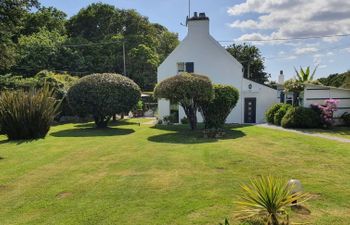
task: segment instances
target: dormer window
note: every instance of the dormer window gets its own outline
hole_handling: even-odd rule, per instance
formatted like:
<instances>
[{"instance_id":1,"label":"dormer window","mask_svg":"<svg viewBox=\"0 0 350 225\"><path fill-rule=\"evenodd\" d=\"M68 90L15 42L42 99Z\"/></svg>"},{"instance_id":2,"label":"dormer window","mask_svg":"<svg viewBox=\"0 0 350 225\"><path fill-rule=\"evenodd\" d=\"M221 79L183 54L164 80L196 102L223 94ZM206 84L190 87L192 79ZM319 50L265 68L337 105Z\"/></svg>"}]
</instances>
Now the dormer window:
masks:
<instances>
[{"instance_id":1,"label":"dormer window","mask_svg":"<svg viewBox=\"0 0 350 225\"><path fill-rule=\"evenodd\" d=\"M177 73L179 74L183 72L193 73L194 71L194 62L181 62L177 63Z\"/></svg>"}]
</instances>

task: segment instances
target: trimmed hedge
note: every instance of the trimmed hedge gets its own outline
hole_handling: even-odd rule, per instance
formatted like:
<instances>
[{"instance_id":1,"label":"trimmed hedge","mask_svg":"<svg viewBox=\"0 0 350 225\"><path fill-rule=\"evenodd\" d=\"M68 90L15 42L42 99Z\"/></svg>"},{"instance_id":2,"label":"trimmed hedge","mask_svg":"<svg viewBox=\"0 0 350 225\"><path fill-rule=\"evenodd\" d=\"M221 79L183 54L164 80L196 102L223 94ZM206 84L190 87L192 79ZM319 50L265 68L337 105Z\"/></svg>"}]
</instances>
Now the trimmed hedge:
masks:
<instances>
[{"instance_id":1,"label":"trimmed hedge","mask_svg":"<svg viewBox=\"0 0 350 225\"><path fill-rule=\"evenodd\" d=\"M274 115L274 121L273 123L278 126L282 125L281 124L281 122L283 118L287 112L292 106L289 104L283 104L279 109Z\"/></svg>"},{"instance_id":2,"label":"trimmed hedge","mask_svg":"<svg viewBox=\"0 0 350 225\"><path fill-rule=\"evenodd\" d=\"M214 98L210 102L202 104L201 110L203 115L205 127L206 129L210 129L214 128L217 129L223 127L228 116L237 103L239 98L239 93L237 89L229 85L220 85L218 84L213 86L214 90Z\"/></svg>"},{"instance_id":3,"label":"trimmed hedge","mask_svg":"<svg viewBox=\"0 0 350 225\"><path fill-rule=\"evenodd\" d=\"M267 111L266 111L265 115L266 119L267 122L273 124L274 122L274 117L275 113L285 104L279 103L277 104L276 104L270 107L271 108Z\"/></svg>"},{"instance_id":4,"label":"trimmed hedge","mask_svg":"<svg viewBox=\"0 0 350 225\"><path fill-rule=\"evenodd\" d=\"M317 128L321 126L321 123L320 118L318 113L313 110L309 108L299 107L291 107L287 112L283 118L281 122L282 127L287 128Z\"/></svg>"},{"instance_id":5,"label":"trimmed hedge","mask_svg":"<svg viewBox=\"0 0 350 225\"><path fill-rule=\"evenodd\" d=\"M102 128L106 127L108 122L113 115L129 112L138 102L141 96L141 91L138 85L130 79L122 75L109 73L105 73L101 74L94 74L86 76L82 78L68 90L68 103L75 113L80 116L93 115L97 127Z\"/></svg>"}]
</instances>

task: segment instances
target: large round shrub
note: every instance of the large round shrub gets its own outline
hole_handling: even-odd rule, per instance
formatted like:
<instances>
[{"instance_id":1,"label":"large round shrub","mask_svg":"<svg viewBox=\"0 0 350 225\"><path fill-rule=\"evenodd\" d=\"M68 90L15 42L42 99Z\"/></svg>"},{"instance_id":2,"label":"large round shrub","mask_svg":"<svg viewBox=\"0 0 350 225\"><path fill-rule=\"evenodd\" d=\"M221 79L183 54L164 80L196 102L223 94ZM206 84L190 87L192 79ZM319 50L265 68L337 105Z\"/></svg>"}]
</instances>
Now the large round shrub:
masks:
<instances>
[{"instance_id":1,"label":"large round shrub","mask_svg":"<svg viewBox=\"0 0 350 225\"><path fill-rule=\"evenodd\" d=\"M282 119L290 108L293 107L289 104L283 104L279 109L274 115L274 124L280 126L281 124Z\"/></svg>"},{"instance_id":2,"label":"large round shrub","mask_svg":"<svg viewBox=\"0 0 350 225\"><path fill-rule=\"evenodd\" d=\"M203 116L206 129L216 128L222 128L228 116L232 110L236 105L239 98L239 93L237 89L231 86L227 85L214 85L214 96L212 100L206 103L203 103L201 109Z\"/></svg>"},{"instance_id":3,"label":"large round shrub","mask_svg":"<svg viewBox=\"0 0 350 225\"><path fill-rule=\"evenodd\" d=\"M267 110L265 114L266 120L269 123L274 123L274 117L275 113L284 105L281 103L277 103L279 104L276 104L272 106Z\"/></svg>"},{"instance_id":4,"label":"large round shrub","mask_svg":"<svg viewBox=\"0 0 350 225\"><path fill-rule=\"evenodd\" d=\"M283 118L281 122L282 127L287 128L315 128L320 127L320 118L317 112L309 108L301 107L291 107L287 112Z\"/></svg>"},{"instance_id":5,"label":"large round shrub","mask_svg":"<svg viewBox=\"0 0 350 225\"><path fill-rule=\"evenodd\" d=\"M93 116L97 127L101 128L106 127L108 122L113 115L128 112L136 105L140 98L141 92L137 84L127 77L117 74L102 73L104 74L94 74L83 77L68 90L68 101L70 106L74 112L81 116L92 114Z\"/></svg>"},{"instance_id":6,"label":"large round shrub","mask_svg":"<svg viewBox=\"0 0 350 225\"><path fill-rule=\"evenodd\" d=\"M178 102L182 106L189 121L192 130L196 129L197 123L197 110L199 109L202 102L208 102L212 98L213 92L212 84L209 78L205 76L195 74L185 73L181 73L181 74L173 76L162 81L155 87L154 94L155 98L162 98L167 99L173 102Z\"/></svg>"},{"instance_id":7,"label":"large round shrub","mask_svg":"<svg viewBox=\"0 0 350 225\"><path fill-rule=\"evenodd\" d=\"M44 138L48 132L51 124L58 113L59 103L54 97L55 95L53 89L50 89L48 85L44 85L44 87L37 89L33 89L29 91L22 90L12 91L6 91L0 94L0 121L1 133L5 134L10 140L33 139Z\"/></svg>"}]
</instances>

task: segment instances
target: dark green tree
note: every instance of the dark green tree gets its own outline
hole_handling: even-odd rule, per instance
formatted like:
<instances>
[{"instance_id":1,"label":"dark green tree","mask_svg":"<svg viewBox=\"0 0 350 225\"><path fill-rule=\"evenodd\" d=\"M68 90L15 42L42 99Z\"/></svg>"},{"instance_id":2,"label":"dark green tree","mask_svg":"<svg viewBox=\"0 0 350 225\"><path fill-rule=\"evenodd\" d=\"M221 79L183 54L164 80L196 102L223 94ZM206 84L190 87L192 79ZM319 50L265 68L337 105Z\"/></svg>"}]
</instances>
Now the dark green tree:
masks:
<instances>
[{"instance_id":1,"label":"dark green tree","mask_svg":"<svg viewBox=\"0 0 350 225\"><path fill-rule=\"evenodd\" d=\"M23 27L21 30L21 35L30 35L38 32L42 29L44 29L50 31L56 31L62 35L66 33L65 22L66 24L66 19L67 15L63 12L55 8L51 7L41 7L38 11L34 12L30 12L25 15Z\"/></svg>"},{"instance_id":2,"label":"dark green tree","mask_svg":"<svg viewBox=\"0 0 350 225\"><path fill-rule=\"evenodd\" d=\"M18 37L20 33L21 27L23 24L23 20L27 14L32 8L39 7L39 2L36 0L23 0L19 1L9 0L1 0L0 3L0 71L5 71L15 64L15 60L16 54L15 46Z\"/></svg>"},{"instance_id":3,"label":"dark green tree","mask_svg":"<svg viewBox=\"0 0 350 225\"><path fill-rule=\"evenodd\" d=\"M265 69L264 62L264 58L262 57L260 49L255 46L251 45L243 44L234 44L227 47L226 50L242 64L244 68L244 77L250 79L259 83L264 83L268 81L269 75L264 71Z\"/></svg>"},{"instance_id":4,"label":"dark green tree","mask_svg":"<svg viewBox=\"0 0 350 225\"><path fill-rule=\"evenodd\" d=\"M68 37L70 37L69 44L80 54L83 59L83 64L80 68L85 72L91 73L96 72L115 72L123 74L124 70L123 55L123 43L126 50L126 56L127 76L132 75L136 82L140 85L142 89L153 89L156 82L156 69L159 64L178 44L177 34L171 33L164 27L158 24L154 24L150 23L147 17L142 16L134 10L122 10L110 5L99 3L95 3L81 10L67 22Z\"/></svg>"}]
</instances>

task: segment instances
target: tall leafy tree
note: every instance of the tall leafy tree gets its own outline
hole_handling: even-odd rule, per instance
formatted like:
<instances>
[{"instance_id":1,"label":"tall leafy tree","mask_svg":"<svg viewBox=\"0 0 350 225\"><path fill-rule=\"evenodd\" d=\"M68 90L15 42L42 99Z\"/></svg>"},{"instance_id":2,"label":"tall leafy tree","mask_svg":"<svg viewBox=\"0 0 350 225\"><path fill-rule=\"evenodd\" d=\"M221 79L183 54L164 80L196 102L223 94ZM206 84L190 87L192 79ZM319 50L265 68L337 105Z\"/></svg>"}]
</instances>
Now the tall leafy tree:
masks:
<instances>
[{"instance_id":1,"label":"tall leafy tree","mask_svg":"<svg viewBox=\"0 0 350 225\"><path fill-rule=\"evenodd\" d=\"M255 81L259 83L264 83L268 81L269 75L264 71L265 69L264 62L264 58L262 57L260 49L255 46L251 45L243 44L234 44L227 47L226 50L242 64L244 68L244 77Z\"/></svg>"},{"instance_id":2,"label":"tall leafy tree","mask_svg":"<svg viewBox=\"0 0 350 225\"><path fill-rule=\"evenodd\" d=\"M147 17L142 16L134 10L124 10L116 8L113 6L101 3L95 3L79 11L79 13L71 18L67 24L69 43L82 56L84 63L83 67L85 72L115 72L123 74L124 70L123 53L123 44L126 51L127 76L135 80L142 89L153 89L156 82L156 69L160 62L177 46L178 42L177 34L171 33L164 27L158 24L154 24L150 23Z\"/></svg>"},{"instance_id":3,"label":"tall leafy tree","mask_svg":"<svg viewBox=\"0 0 350 225\"><path fill-rule=\"evenodd\" d=\"M21 30L21 34L24 35L31 35L31 34L39 32L41 29L45 29L49 31L56 31L61 34L65 34L66 32L65 24L67 15L64 12L52 7L41 7L38 11L34 12L30 12L25 16L24 21L23 27Z\"/></svg>"},{"instance_id":4,"label":"tall leafy tree","mask_svg":"<svg viewBox=\"0 0 350 225\"><path fill-rule=\"evenodd\" d=\"M39 7L39 2L36 0L22 0L18 1L10 0L1 0L0 3L0 71L8 70L11 66L15 64L15 46L21 27L23 23L23 19L28 11L35 7Z\"/></svg>"}]
</instances>

